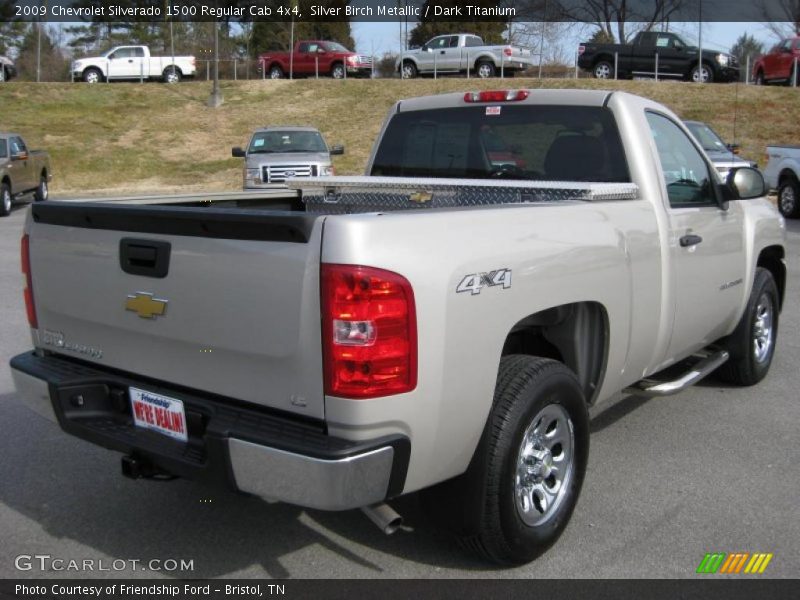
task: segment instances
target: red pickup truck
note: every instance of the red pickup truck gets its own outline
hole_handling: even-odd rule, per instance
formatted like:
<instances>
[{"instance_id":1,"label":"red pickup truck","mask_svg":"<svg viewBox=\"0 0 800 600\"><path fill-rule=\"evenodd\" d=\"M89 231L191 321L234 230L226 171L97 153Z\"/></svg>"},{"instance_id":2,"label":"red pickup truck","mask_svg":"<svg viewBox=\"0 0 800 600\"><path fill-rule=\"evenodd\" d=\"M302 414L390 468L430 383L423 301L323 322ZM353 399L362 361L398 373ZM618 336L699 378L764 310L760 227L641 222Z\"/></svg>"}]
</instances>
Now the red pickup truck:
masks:
<instances>
[{"instance_id":1,"label":"red pickup truck","mask_svg":"<svg viewBox=\"0 0 800 600\"><path fill-rule=\"evenodd\" d=\"M352 52L337 42L314 40L297 41L293 52L274 52L264 53L259 56L260 65L266 77L273 79L279 79L287 76L291 73L292 77L300 77L322 75L329 75L334 78L339 79L349 76L371 76L372 68L372 58Z\"/></svg>"},{"instance_id":2,"label":"red pickup truck","mask_svg":"<svg viewBox=\"0 0 800 600\"><path fill-rule=\"evenodd\" d=\"M791 84L793 80L795 69L797 69L798 84L800 81L800 36L783 39L766 54L757 59L753 66L753 77L756 84L763 85L769 82L784 81Z\"/></svg>"}]
</instances>

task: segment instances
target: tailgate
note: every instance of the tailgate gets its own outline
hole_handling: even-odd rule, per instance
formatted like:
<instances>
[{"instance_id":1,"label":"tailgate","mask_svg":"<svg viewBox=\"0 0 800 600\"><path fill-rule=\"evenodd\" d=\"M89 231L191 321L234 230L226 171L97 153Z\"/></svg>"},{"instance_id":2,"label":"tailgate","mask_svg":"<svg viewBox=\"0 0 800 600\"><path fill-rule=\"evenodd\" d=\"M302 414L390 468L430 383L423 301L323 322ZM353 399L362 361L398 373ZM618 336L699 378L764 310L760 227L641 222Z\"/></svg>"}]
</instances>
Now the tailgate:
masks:
<instances>
[{"instance_id":1,"label":"tailgate","mask_svg":"<svg viewBox=\"0 0 800 600\"><path fill-rule=\"evenodd\" d=\"M324 418L320 330L319 273L322 218L300 213L234 209L52 203L34 204L29 224L31 267L39 329L38 346L64 355L166 382L320 419Z\"/></svg>"}]
</instances>

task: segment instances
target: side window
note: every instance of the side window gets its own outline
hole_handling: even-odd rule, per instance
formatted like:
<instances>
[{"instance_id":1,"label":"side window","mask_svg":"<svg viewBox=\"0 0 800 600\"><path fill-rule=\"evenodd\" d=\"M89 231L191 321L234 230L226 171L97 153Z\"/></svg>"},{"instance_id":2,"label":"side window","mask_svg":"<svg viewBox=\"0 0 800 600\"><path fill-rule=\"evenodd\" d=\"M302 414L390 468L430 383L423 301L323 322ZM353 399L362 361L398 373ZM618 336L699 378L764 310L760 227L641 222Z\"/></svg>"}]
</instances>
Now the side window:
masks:
<instances>
[{"instance_id":1,"label":"side window","mask_svg":"<svg viewBox=\"0 0 800 600\"><path fill-rule=\"evenodd\" d=\"M10 146L11 154L13 155L26 152L27 150L25 145L23 141L20 137L14 137L10 139Z\"/></svg>"},{"instance_id":2,"label":"side window","mask_svg":"<svg viewBox=\"0 0 800 600\"><path fill-rule=\"evenodd\" d=\"M451 36L449 40L449 46L450 48L454 48L458 47L459 40L459 36Z\"/></svg>"},{"instance_id":3,"label":"side window","mask_svg":"<svg viewBox=\"0 0 800 600\"><path fill-rule=\"evenodd\" d=\"M781 50L786 51L790 51L792 46L792 40L790 39L785 39L781 44Z\"/></svg>"},{"instance_id":4,"label":"side window","mask_svg":"<svg viewBox=\"0 0 800 600\"><path fill-rule=\"evenodd\" d=\"M307 42L303 42L298 45L297 53L304 53L309 52L309 45Z\"/></svg>"},{"instance_id":5,"label":"side window","mask_svg":"<svg viewBox=\"0 0 800 600\"><path fill-rule=\"evenodd\" d=\"M443 48L447 46L447 40L448 40L447 36L444 36L435 38L429 43L429 47L433 49L439 49Z\"/></svg>"},{"instance_id":6,"label":"side window","mask_svg":"<svg viewBox=\"0 0 800 600\"><path fill-rule=\"evenodd\" d=\"M136 57L143 58L144 56L144 49L140 47L138 47L133 49L133 56Z\"/></svg>"},{"instance_id":7,"label":"side window","mask_svg":"<svg viewBox=\"0 0 800 600\"><path fill-rule=\"evenodd\" d=\"M468 47L475 47L483 45L482 39L475 36L468 36L466 39L465 45Z\"/></svg>"},{"instance_id":8,"label":"side window","mask_svg":"<svg viewBox=\"0 0 800 600\"><path fill-rule=\"evenodd\" d=\"M656 39L656 46L660 48L666 48L671 46L671 42L672 40L671 36L659 35Z\"/></svg>"},{"instance_id":9,"label":"side window","mask_svg":"<svg viewBox=\"0 0 800 600\"><path fill-rule=\"evenodd\" d=\"M7 141L4 139L0 139L0 158L7 158L8 156Z\"/></svg>"},{"instance_id":10,"label":"side window","mask_svg":"<svg viewBox=\"0 0 800 600\"><path fill-rule=\"evenodd\" d=\"M661 165L664 174L670 206L675 207L706 206L716 205L716 198L714 188L715 181L704 158L681 129L669 119L656 113L647 112L647 118L656 144Z\"/></svg>"}]
</instances>

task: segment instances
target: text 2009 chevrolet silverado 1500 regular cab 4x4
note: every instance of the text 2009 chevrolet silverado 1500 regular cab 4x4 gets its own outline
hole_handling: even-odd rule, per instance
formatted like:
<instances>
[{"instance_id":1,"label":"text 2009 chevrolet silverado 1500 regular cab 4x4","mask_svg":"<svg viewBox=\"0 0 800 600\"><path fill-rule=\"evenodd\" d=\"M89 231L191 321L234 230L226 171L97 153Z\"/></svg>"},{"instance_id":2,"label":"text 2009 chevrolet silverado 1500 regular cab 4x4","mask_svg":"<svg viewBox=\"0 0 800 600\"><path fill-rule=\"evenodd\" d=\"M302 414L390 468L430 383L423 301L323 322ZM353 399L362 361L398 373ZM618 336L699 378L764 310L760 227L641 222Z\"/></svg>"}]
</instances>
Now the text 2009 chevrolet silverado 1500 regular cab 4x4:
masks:
<instances>
[{"instance_id":1,"label":"text 2009 chevrolet silverado 1500 regular cab 4x4","mask_svg":"<svg viewBox=\"0 0 800 600\"><path fill-rule=\"evenodd\" d=\"M22 137L17 134L0 132L0 216L6 216L10 214L14 198L27 194L33 194L33 198L37 201L47 200L49 194L48 190L52 175L48 154L40 150L29 150Z\"/></svg>"},{"instance_id":2,"label":"text 2009 chevrolet silverado 1500 regular cab 4x4","mask_svg":"<svg viewBox=\"0 0 800 600\"><path fill-rule=\"evenodd\" d=\"M763 178L754 168L733 169L726 185L678 117L661 105L623 92L536 90L451 94L400 101L391 109L362 178L331 177L292 183L302 195L258 200L259 193L153 199L142 202L34 203L22 237L25 301L35 350L11 359L15 384L32 408L53 419L69 434L124 453L123 471L132 477L165 473L225 483L235 489L307 507L337 511L361 507L390 530L388 499L417 490L436 517L485 557L505 564L532 560L559 537L576 505L590 452L588 408L622 392L660 396L678 391L716 369L731 383L751 386L767 375L773 357L785 284L784 222L764 196ZM493 140L518 148L520 161L497 165L481 141L489 129Z\"/></svg>"}]
</instances>

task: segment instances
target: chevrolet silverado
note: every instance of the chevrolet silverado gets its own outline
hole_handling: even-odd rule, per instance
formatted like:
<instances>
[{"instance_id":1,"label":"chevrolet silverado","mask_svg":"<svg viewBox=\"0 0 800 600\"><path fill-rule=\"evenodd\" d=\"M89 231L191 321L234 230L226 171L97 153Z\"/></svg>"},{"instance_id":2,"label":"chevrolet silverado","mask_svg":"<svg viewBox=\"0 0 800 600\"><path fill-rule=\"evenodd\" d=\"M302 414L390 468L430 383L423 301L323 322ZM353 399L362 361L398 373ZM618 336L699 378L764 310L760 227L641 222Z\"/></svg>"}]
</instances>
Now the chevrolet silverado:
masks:
<instances>
[{"instance_id":1,"label":"chevrolet silverado","mask_svg":"<svg viewBox=\"0 0 800 600\"><path fill-rule=\"evenodd\" d=\"M122 471L130 477L183 476L306 507L328 510L362 509L389 533L398 521L387 500L416 490L440 522L488 560L509 564L529 562L556 541L576 507L589 456L589 407L626 394L661 396L680 391L714 371L733 385L754 385L767 375L773 358L786 281L784 221L766 199L762 175L752 168L732 168L725 183L679 118L661 104L622 92L567 90L498 90L401 100L390 110L363 176L297 180L283 198L268 192L33 204L21 242L25 303L34 349L11 359L14 383L31 408L55 421L69 434L122 453ZM488 125L493 141L517 149L518 161L496 163L482 144Z\"/></svg>"},{"instance_id":2,"label":"chevrolet silverado","mask_svg":"<svg viewBox=\"0 0 800 600\"><path fill-rule=\"evenodd\" d=\"M778 200L778 208L783 216L789 218L800 218L800 145L770 145L766 147L767 159L767 164L764 170L764 175L768 188L777 190Z\"/></svg>"},{"instance_id":3,"label":"chevrolet silverado","mask_svg":"<svg viewBox=\"0 0 800 600\"><path fill-rule=\"evenodd\" d=\"M295 77L324 76L330 76L338 80L350 76L370 77L372 73L372 57L358 54L349 50L337 42L318 40L303 40L296 43L293 52L270 52L259 55L259 62L264 76L273 79L280 79L289 76Z\"/></svg>"},{"instance_id":4,"label":"chevrolet silverado","mask_svg":"<svg viewBox=\"0 0 800 600\"><path fill-rule=\"evenodd\" d=\"M176 83L186 77L194 77L196 70L195 56L177 56L157 57L152 55L148 46L137 45L113 47L99 56L81 58L72 62L71 71L73 81L83 81L89 83L116 80L144 80L157 79L169 83Z\"/></svg>"}]
</instances>

